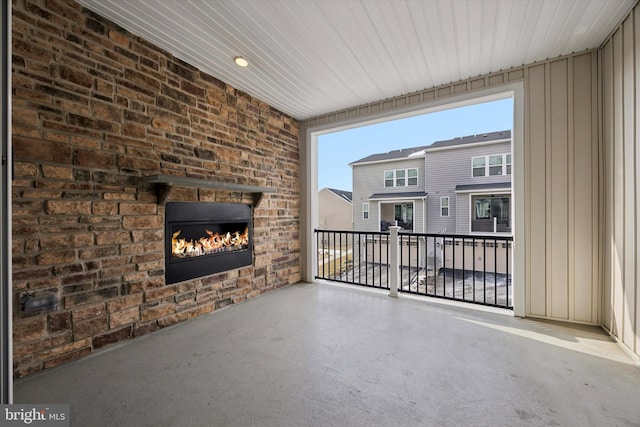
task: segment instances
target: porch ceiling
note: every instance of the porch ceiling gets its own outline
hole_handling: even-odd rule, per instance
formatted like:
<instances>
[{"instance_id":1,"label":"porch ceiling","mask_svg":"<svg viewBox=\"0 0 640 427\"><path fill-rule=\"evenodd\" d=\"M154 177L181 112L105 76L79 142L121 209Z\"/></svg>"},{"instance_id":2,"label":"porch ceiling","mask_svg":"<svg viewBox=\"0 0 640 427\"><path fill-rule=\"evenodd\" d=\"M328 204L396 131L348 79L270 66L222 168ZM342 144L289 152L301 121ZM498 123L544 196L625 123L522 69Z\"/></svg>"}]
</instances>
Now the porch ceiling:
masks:
<instances>
[{"instance_id":1,"label":"porch ceiling","mask_svg":"<svg viewBox=\"0 0 640 427\"><path fill-rule=\"evenodd\" d=\"M541 60L599 47L638 0L453 0L395 0L391 1L343 0L316 0L296 1L274 0L129 0L78 0L81 4L165 49L182 60L240 89L301 120ZM233 58L239 55L249 60L249 67L242 69L234 64Z\"/></svg>"}]
</instances>

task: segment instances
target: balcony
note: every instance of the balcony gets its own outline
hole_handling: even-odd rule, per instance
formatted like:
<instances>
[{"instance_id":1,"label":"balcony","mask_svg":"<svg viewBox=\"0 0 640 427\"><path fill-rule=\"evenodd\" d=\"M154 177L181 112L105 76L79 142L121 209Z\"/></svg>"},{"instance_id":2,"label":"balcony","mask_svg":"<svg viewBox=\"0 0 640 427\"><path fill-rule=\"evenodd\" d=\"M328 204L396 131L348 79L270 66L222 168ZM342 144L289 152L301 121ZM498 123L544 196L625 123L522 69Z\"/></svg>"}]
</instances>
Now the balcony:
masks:
<instances>
[{"instance_id":1,"label":"balcony","mask_svg":"<svg viewBox=\"0 0 640 427\"><path fill-rule=\"evenodd\" d=\"M509 311L483 307L461 308L450 302L423 301L410 296L389 299L386 291L347 287L339 284L318 283L293 285L99 353L93 356L15 382L15 402L70 403L71 425L236 426L327 426L563 425L632 425L638 421L637 403L640 399L640 369L600 328L544 322L513 317Z\"/></svg>"}]
</instances>

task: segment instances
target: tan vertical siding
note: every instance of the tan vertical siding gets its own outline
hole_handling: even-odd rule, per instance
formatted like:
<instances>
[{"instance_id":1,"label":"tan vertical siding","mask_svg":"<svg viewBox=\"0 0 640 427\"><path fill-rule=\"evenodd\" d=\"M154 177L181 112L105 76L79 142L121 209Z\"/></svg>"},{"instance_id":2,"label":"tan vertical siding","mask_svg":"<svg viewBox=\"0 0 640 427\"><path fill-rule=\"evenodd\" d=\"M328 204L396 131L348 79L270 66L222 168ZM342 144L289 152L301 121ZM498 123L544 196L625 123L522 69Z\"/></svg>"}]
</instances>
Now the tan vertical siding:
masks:
<instances>
[{"instance_id":1,"label":"tan vertical siding","mask_svg":"<svg viewBox=\"0 0 640 427\"><path fill-rule=\"evenodd\" d=\"M573 76L574 86L573 97L575 101L573 109L573 143L572 152L569 157L571 162L573 179L572 216L575 220L569 225L572 236L572 257L570 269L574 274L570 298L570 312L577 321L592 322L598 318L598 295L596 283L598 275L598 233L586 233L582 230L590 230L597 225L598 212L597 193L599 180L598 153L598 144L594 143L598 127L597 111L592 108L597 99L597 73L584 73L584 69L597 69L597 55L584 55L576 58ZM590 87L595 88L591 91L586 89Z\"/></svg>"},{"instance_id":2,"label":"tan vertical siding","mask_svg":"<svg viewBox=\"0 0 640 427\"><path fill-rule=\"evenodd\" d=\"M635 320L634 330L635 342L634 352L640 356L640 268L637 267L640 265L640 250L637 249L640 244L640 230L636 227L640 224L636 223L635 247L636 249L634 265L636 266L635 277L633 281L636 297L634 310ZM634 82L635 98L635 103L632 115L637 118L640 113L640 83L637 77L640 70L640 7L636 7L634 14L635 29L634 36L636 81ZM634 145L635 149L635 204L636 222L640 212L640 171L637 170L640 168L640 151L637 147L640 140L640 125L636 118L635 141Z\"/></svg>"},{"instance_id":3,"label":"tan vertical siding","mask_svg":"<svg viewBox=\"0 0 640 427\"><path fill-rule=\"evenodd\" d=\"M602 151L603 157L603 178L601 198L603 202L604 223L603 228L603 248L602 252L604 257L603 270L604 281L603 286L603 303L602 308L603 318L603 326L613 332L613 291L611 278L613 277L613 252L611 248L611 237L613 233L613 193L612 189L613 177L613 153L606 141L613 141L613 60L613 50L612 43L608 43L603 49L601 54L602 96L603 135L604 147Z\"/></svg>"},{"instance_id":4,"label":"tan vertical siding","mask_svg":"<svg viewBox=\"0 0 640 427\"><path fill-rule=\"evenodd\" d=\"M637 145L640 133L637 118L640 113L640 88L637 76L640 69L640 31L638 27L640 8L634 10L603 48L602 53L603 132L604 174L603 200L607 206L603 247L604 266L603 323L618 339L636 353L640 355L640 323L638 312L640 299L638 286L639 268L639 230L637 221L640 210L640 171L640 155Z\"/></svg>"},{"instance_id":5,"label":"tan vertical siding","mask_svg":"<svg viewBox=\"0 0 640 427\"><path fill-rule=\"evenodd\" d=\"M614 258L613 263L613 301L614 305L613 318L614 334L621 336L623 332L622 322L624 314L624 249L624 170L622 166L624 160L623 127L624 119L623 114L623 101L622 32L618 31L613 39L613 72L614 80L613 95L614 99L613 108L614 113L613 120L613 189L613 243Z\"/></svg>"},{"instance_id":6,"label":"tan vertical siding","mask_svg":"<svg viewBox=\"0 0 640 427\"><path fill-rule=\"evenodd\" d=\"M634 335L635 317L635 298L636 288L635 277L636 265L635 260L636 244L635 177L635 136L634 101L635 93L633 89L635 82L634 62L633 17L629 17L624 24L622 29L623 37L623 57L622 61L623 71L623 135L624 174L623 178L624 182L623 198L624 210L624 268L623 272L624 284L624 300L629 302L623 317L623 333L622 338L624 343L633 348L635 343Z\"/></svg>"},{"instance_id":7,"label":"tan vertical siding","mask_svg":"<svg viewBox=\"0 0 640 427\"><path fill-rule=\"evenodd\" d=\"M525 141L526 237L527 315L595 324L599 322L597 305L599 267L593 253L598 253L598 210L593 208L598 189L598 145L597 100L593 95L597 90L597 54L593 52L555 60L544 64L529 67L526 74Z\"/></svg>"},{"instance_id":8,"label":"tan vertical siding","mask_svg":"<svg viewBox=\"0 0 640 427\"><path fill-rule=\"evenodd\" d=\"M545 249L547 232L546 215L546 177L547 171L546 148L546 110L545 91L539 89L545 87L545 64L528 69L527 100L527 105L525 109L528 113L526 141L525 146L526 175L526 190L528 194L527 199L536 200L536 203L528 203L526 211L527 222L525 241L527 245L526 255L527 287L527 314L538 316L547 316L546 306L547 258Z\"/></svg>"},{"instance_id":9,"label":"tan vertical siding","mask_svg":"<svg viewBox=\"0 0 640 427\"><path fill-rule=\"evenodd\" d=\"M568 96L567 92L569 81L567 74L567 60L560 60L550 64L549 71L550 105L549 105L551 116L549 126L550 157L549 161L550 173L548 180L550 195L550 202L547 206L550 222L550 238L547 250L550 254L549 286L551 291L548 295L550 297L551 318L569 319L568 306L568 288L570 284L568 267L568 202L571 190L568 181L568 157L567 153L569 141L567 132L569 127L568 106Z\"/></svg>"}]
</instances>

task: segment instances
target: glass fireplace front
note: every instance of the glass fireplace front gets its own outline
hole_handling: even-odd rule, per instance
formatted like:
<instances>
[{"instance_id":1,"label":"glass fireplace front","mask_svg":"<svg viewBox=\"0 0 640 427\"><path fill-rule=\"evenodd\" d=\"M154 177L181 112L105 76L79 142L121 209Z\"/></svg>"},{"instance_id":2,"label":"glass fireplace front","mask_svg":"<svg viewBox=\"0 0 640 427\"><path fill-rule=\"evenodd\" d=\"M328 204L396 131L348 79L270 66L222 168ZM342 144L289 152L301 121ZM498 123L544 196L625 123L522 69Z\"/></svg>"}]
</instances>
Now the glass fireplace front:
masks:
<instances>
[{"instance_id":1,"label":"glass fireplace front","mask_svg":"<svg viewBox=\"0 0 640 427\"><path fill-rule=\"evenodd\" d=\"M165 221L165 261L166 283L169 284L204 276L253 264L252 240L252 217L251 206L242 204L170 202L166 204Z\"/></svg>"}]
</instances>

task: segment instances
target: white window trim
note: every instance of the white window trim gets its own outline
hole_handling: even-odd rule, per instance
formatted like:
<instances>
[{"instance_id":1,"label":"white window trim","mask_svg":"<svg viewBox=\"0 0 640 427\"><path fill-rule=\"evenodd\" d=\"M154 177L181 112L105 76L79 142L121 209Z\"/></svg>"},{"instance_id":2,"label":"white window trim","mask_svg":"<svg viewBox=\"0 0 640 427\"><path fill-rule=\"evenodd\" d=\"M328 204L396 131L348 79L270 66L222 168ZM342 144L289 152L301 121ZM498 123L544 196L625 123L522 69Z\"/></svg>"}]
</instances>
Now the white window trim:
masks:
<instances>
[{"instance_id":1,"label":"white window trim","mask_svg":"<svg viewBox=\"0 0 640 427\"><path fill-rule=\"evenodd\" d=\"M395 180L394 183L394 187L406 187L407 185L407 169L396 169L394 172L394 176ZM398 180L400 180L401 178L404 182L404 185L398 185ZM402 175L402 177L399 176Z\"/></svg>"},{"instance_id":2,"label":"white window trim","mask_svg":"<svg viewBox=\"0 0 640 427\"><path fill-rule=\"evenodd\" d=\"M408 187L412 187L419 186L419 168L408 168L407 167L405 177L406 175L406 186ZM415 170L416 172L416 177L415 175L416 183L415 185L410 185L409 182L410 177L409 176L409 171L412 171L410 170ZM411 177L412 179L415 177Z\"/></svg>"},{"instance_id":3,"label":"white window trim","mask_svg":"<svg viewBox=\"0 0 640 427\"><path fill-rule=\"evenodd\" d=\"M395 170L385 170L383 173L383 187L386 188L391 188L395 187ZM387 177L387 173L388 173L391 172L393 176L392 177L392 181L393 185L392 186L388 186L386 185Z\"/></svg>"},{"instance_id":4,"label":"white window trim","mask_svg":"<svg viewBox=\"0 0 640 427\"><path fill-rule=\"evenodd\" d=\"M362 204L362 219L368 221L370 218L370 204L367 202L366 202ZM365 218L365 214L366 212L366 216Z\"/></svg>"},{"instance_id":5,"label":"white window trim","mask_svg":"<svg viewBox=\"0 0 640 427\"><path fill-rule=\"evenodd\" d=\"M509 176L513 174L513 167L510 174L507 173L507 164L511 167L512 162L507 163L507 156L513 153L497 153L499 154L494 154L479 156L473 156L471 159L471 177L474 178L490 177L495 176ZM490 169L491 167L490 162L490 157L502 156L502 162L501 164L502 168L502 173L499 175L490 175ZM475 177L473 173L475 169L473 165L476 158L484 158L484 175L476 176ZM495 167L496 165L492 165Z\"/></svg>"},{"instance_id":6,"label":"white window trim","mask_svg":"<svg viewBox=\"0 0 640 427\"><path fill-rule=\"evenodd\" d=\"M506 170L505 165L505 156L507 155L501 154L496 154L494 155L489 155L487 156L488 162L488 169L487 167L488 175L486 176L501 176L505 175ZM498 174L492 174L491 172L492 168L496 168L499 167L500 169L500 173ZM499 159L499 164L492 164L491 161L492 158Z\"/></svg>"},{"instance_id":7,"label":"white window trim","mask_svg":"<svg viewBox=\"0 0 640 427\"><path fill-rule=\"evenodd\" d=\"M450 197L448 196L443 196L441 197L440 198L440 217L450 217L450 213L451 209L450 204ZM446 198L447 202L447 206L446 207L447 211L447 215L443 215L443 208L446 206L443 206L443 202Z\"/></svg>"},{"instance_id":8,"label":"white window trim","mask_svg":"<svg viewBox=\"0 0 640 427\"><path fill-rule=\"evenodd\" d=\"M478 178L487 176L487 156L473 156L471 159L471 177L474 178ZM476 167L474 167L474 160L478 158L483 158L484 160L484 175L479 176L475 176L474 173L474 169L475 171ZM481 168L478 165L477 169Z\"/></svg>"},{"instance_id":9,"label":"white window trim","mask_svg":"<svg viewBox=\"0 0 640 427\"><path fill-rule=\"evenodd\" d=\"M383 173L383 188L395 188L414 187L418 187L420 182L419 175L419 168L415 167L410 168L402 168L390 170L385 170ZM397 171L404 171L404 175L405 185L401 186L396 185L397 181ZM409 185L409 170L416 170L416 175L415 177L416 181L416 185ZM393 175L393 186L387 186L386 183L387 179L386 176L390 171Z\"/></svg>"}]
</instances>

